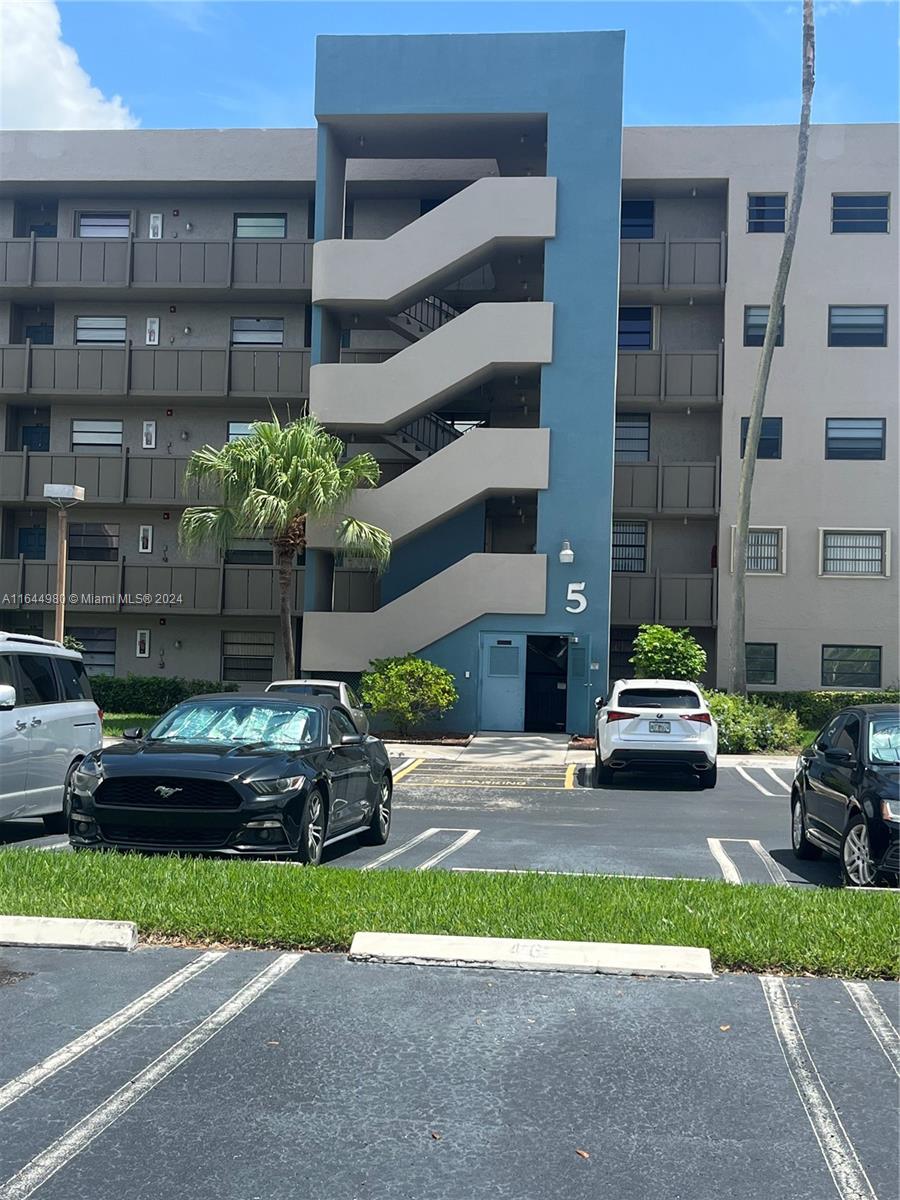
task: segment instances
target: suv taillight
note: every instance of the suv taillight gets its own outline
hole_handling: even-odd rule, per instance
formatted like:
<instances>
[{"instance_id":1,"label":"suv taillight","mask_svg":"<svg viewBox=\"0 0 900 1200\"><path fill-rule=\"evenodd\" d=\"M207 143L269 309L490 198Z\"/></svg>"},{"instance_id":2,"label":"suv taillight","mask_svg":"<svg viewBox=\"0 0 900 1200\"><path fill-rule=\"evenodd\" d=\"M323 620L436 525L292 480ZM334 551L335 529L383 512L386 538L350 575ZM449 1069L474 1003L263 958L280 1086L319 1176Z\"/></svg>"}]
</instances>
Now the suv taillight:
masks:
<instances>
[{"instance_id":1,"label":"suv taillight","mask_svg":"<svg viewBox=\"0 0 900 1200\"><path fill-rule=\"evenodd\" d=\"M607 714L607 722L610 723L621 720L633 718L634 714L629 712L614 710L609 710Z\"/></svg>"},{"instance_id":2,"label":"suv taillight","mask_svg":"<svg viewBox=\"0 0 900 1200\"><path fill-rule=\"evenodd\" d=\"M711 718L709 713L703 712L694 712L690 713L681 714L682 718L688 720L695 721L702 724L711 725Z\"/></svg>"},{"instance_id":3,"label":"suv taillight","mask_svg":"<svg viewBox=\"0 0 900 1200\"><path fill-rule=\"evenodd\" d=\"M104 718L104 711L98 707L98 719L102 722Z\"/></svg>"}]
</instances>

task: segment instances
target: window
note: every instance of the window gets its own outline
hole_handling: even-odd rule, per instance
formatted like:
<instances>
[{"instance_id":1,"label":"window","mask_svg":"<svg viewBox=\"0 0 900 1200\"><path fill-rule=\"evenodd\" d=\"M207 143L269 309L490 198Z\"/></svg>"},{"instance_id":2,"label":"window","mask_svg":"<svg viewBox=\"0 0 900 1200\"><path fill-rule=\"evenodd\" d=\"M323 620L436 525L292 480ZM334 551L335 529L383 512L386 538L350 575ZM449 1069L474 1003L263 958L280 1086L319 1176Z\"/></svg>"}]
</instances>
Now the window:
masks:
<instances>
[{"instance_id":1,"label":"window","mask_svg":"<svg viewBox=\"0 0 900 1200\"><path fill-rule=\"evenodd\" d=\"M253 431L251 422L236 421L229 421L227 427L227 441L231 442L251 435Z\"/></svg>"},{"instance_id":2,"label":"window","mask_svg":"<svg viewBox=\"0 0 900 1200\"><path fill-rule=\"evenodd\" d=\"M784 573L784 529L777 528L753 528L749 530L746 552L746 569L747 573L768 574ZM735 527L732 525L732 570L734 562Z\"/></svg>"},{"instance_id":3,"label":"window","mask_svg":"<svg viewBox=\"0 0 900 1200\"><path fill-rule=\"evenodd\" d=\"M130 212L86 212L78 214L78 236L84 238L126 238L130 235L131 219Z\"/></svg>"},{"instance_id":4,"label":"window","mask_svg":"<svg viewBox=\"0 0 900 1200\"><path fill-rule=\"evenodd\" d=\"M609 677L611 681L620 678L630 677L634 672L629 660L633 652L633 642L638 630L634 628L615 628L610 629L609 656Z\"/></svg>"},{"instance_id":5,"label":"window","mask_svg":"<svg viewBox=\"0 0 900 1200\"><path fill-rule=\"evenodd\" d=\"M150 629L140 629L136 631L135 657L140 658L149 658L150 654Z\"/></svg>"},{"instance_id":6,"label":"window","mask_svg":"<svg viewBox=\"0 0 900 1200\"><path fill-rule=\"evenodd\" d=\"M510 641L500 641L489 646L488 674L495 677L504 676L515 677L519 675L520 663L519 648Z\"/></svg>"},{"instance_id":7,"label":"window","mask_svg":"<svg viewBox=\"0 0 900 1200\"><path fill-rule=\"evenodd\" d=\"M100 343L124 345L126 341L127 325L126 316L80 316L75 318L75 336L76 344L80 345Z\"/></svg>"},{"instance_id":8,"label":"window","mask_svg":"<svg viewBox=\"0 0 900 1200\"><path fill-rule=\"evenodd\" d=\"M119 525L106 523L71 523L68 528L68 556L71 561L114 561L118 560L119 540Z\"/></svg>"},{"instance_id":9,"label":"window","mask_svg":"<svg viewBox=\"0 0 900 1200\"><path fill-rule=\"evenodd\" d=\"M69 701L86 699L93 700L92 693L84 665L80 661L59 657L54 658L63 699Z\"/></svg>"},{"instance_id":10,"label":"window","mask_svg":"<svg viewBox=\"0 0 900 1200\"><path fill-rule=\"evenodd\" d=\"M282 239L286 237L287 213L243 213L234 215L234 238L239 239Z\"/></svg>"},{"instance_id":11,"label":"window","mask_svg":"<svg viewBox=\"0 0 900 1200\"><path fill-rule=\"evenodd\" d=\"M138 552L146 554L152 552L153 544L153 525L140 525L138 539Z\"/></svg>"},{"instance_id":12,"label":"window","mask_svg":"<svg viewBox=\"0 0 900 1200\"><path fill-rule=\"evenodd\" d=\"M744 346L763 346L769 311L769 305L757 306L749 305L744 307ZM776 335L775 346L784 346L784 310L783 308Z\"/></svg>"},{"instance_id":13,"label":"window","mask_svg":"<svg viewBox=\"0 0 900 1200\"><path fill-rule=\"evenodd\" d=\"M828 342L829 347L885 347L887 343L887 306L841 306L829 305Z\"/></svg>"},{"instance_id":14,"label":"window","mask_svg":"<svg viewBox=\"0 0 900 1200\"><path fill-rule=\"evenodd\" d=\"M618 314L618 349L649 350L653 348L653 309L649 305L640 307L620 307Z\"/></svg>"},{"instance_id":15,"label":"window","mask_svg":"<svg viewBox=\"0 0 900 1200\"><path fill-rule=\"evenodd\" d=\"M225 554L225 562L229 564L259 564L271 566L273 561L273 550L271 544L264 538L234 538L231 542Z\"/></svg>"},{"instance_id":16,"label":"window","mask_svg":"<svg viewBox=\"0 0 900 1200\"><path fill-rule=\"evenodd\" d=\"M283 346L284 324L283 318L261 318L233 318L232 323L232 345L266 345Z\"/></svg>"},{"instance_id":17,"label":"window","mask_svg":"<svg viewBox=\"0 0 900 1200\"><path fill-rule=\"evenodd\" d=\"M66 629L66 633L72 636L83 646L82 657L88 676L115 674L116 632L115 627L71 627Z\"/></svg>"},{"instance_id":18,"label":"window","mask_svg":"<svg viewBox=\"0 0 900 1200\"><path fill-rule=\"evenodd\" d=\"M701 698L695 691L661 687L637 687L621 689L615 697L615 705L627 708L657 708L665 710L681 709L697 710L701 709Z\"/></svg>"},{"instance_id":19,"label":"window","mask_svg":"<svg viewBox=\"0 0 900 1200\"><path fill-rule=\"evenodd\" d=\"M853 460L857 459L870 460L881 460L885 459L886 420L882 418L826 418L825 459Z\"/></svg>"},{"instance_id":20,"label":"window","mask_svg":"<svg viewBox=\"0 0 900 1200\"><path fill-rule=\"evenodd\" d=\"M315 240L315 200L312 196L307 202L307 240Z\"/></svg>"},{"instance_id":21,"label":"window","mask_svg":"<svg viewBox=\"0 0 900 1200\"><path fill-rule=\"evenodd\" d=\"M342 711L335 709L331 711L329 722L329 729L330 741L332 745L340 745L343 736L357 736L357 730L351 721Z\"/></svg>"},{"instance_id":22,"label":"window","mask_svg":"<svg viewBox=\"0 0 900 1200\"><path fill-rule=\"evenodd\" d=\"M647 522L614 521L612 528L612 571L642 573L646 571L647 549Z\"/></svg>"},{"instance_id":23,"label":"window","mask_svg":"<svg viewBox=\"0 0 900 1200\"><path fill-rule=\"evenodd\" d=\"M72 445L73 451L80 449L121 449L123 442L123 424L121 420L72 419Z\"/></svg>"},{"instance_id":24,"label":"window","mask_svg":"<svg viewBox=\"0 0 900 1200\"><path fill-rule=\"evenodd\" d=\"M881 647L841 645L822 645L822 658L821 683L823 687L846 687L862 689L878 689L881 685Z\"/></svg>"},{"instance_id":25,"label":"window","mask_svg":"<svg viewBox=\"0 0 900 1200\"><path fill-rule=\"evenodd\" d=\"M271 682L272 672L274 653L274 634L266 631L234 631L222 633L222 681L247 682Z\"/></svg>"},{"instance_id":26,"label":"window","mask_svg":"<svg viewBox=\"0 0 900 1200\"><path fill-rule=\"evenodd\" d=\"M54 703L60 701L60 693L58 689L52 660L48 655L34 654L17 654L17 658L20 676L22 681L22 694L18 702L23 705Z\"/></svg>"},{"instance_id":27,"label":"window","mask_svg":"<svg viewBox=\"0 0 900 1200\"><path fill-rule=\"evenodd\" d=\"M622 239L652 239L654 235L655 202L651 199L623 199L621 205L621 226L620 235Z\"/></svg>"},{"instance_id":28,"label":"window","mask_svg":"<svg viewBox=\"0 0 900 1200\"><path fill-rule=\"evenodd\" d=\"M777 643L745 643L745 658L746 678L747 684L768 685L774 685L777 680Z\"/></svg>"},{"instance_id":29,"label":"window","mask_svg":"<svg viewBox=\"0 0 900 1200\"><path fill-rule=\"evenodd\" d=\"M850 531L846 530L822 530L822 539L820 551L820 575L886 576L888 572L887 550L888 536L885 530Z\"/></svg>"},{"instance_id":30,"label":"window","mask_svg":"<svg viewBox=\"0 0 900 1200\"><path fill-rule=\"evenodd\" d=\"M787 195L783 193L776 194L748 194L747 233L784 233Z\"/></svg>"},{"instance_id":31,"label":"window","mask_svg":"<svg viewBox=\"0 0 900 1200\"><path fill-rule=\"evenodd\" d=\"M858 757L860 740L860 723L858 717L851 714L844 717L842 723L838 729L832 743L833 748L849 751L854 757Z\"/></svg>"},{"instance_id":32,"label":"window","mask_svg":"<svg viewBox=\"0 0 900 1200\"><path fill-rule=\"evenodd\" d=\"M782 455L782 417L763 417L758 450L758 459L780 459ZM744 457L749 424L749 417L742 417L740 432L740 457Z\"/></svg>"},{"instance_id":33,"label":"window","mask_svg":"<svg viewBox=\"0 0 900 1200\"><path fill-rule=\"evenodd\" d=\"M832 233L889 233L889 193L875 193L873 194L832 194Z\"/></svg>"},{"instance_id":34,"label":"window","mask_svg":"<svg viewBox=\"0 0 900 1200\"><path fill-rule=\"evenodd\" d=\"M624 414L615 418L615 457L617 462L644 462L649 461L650 414Z\"/></svg>"}]
</instances>

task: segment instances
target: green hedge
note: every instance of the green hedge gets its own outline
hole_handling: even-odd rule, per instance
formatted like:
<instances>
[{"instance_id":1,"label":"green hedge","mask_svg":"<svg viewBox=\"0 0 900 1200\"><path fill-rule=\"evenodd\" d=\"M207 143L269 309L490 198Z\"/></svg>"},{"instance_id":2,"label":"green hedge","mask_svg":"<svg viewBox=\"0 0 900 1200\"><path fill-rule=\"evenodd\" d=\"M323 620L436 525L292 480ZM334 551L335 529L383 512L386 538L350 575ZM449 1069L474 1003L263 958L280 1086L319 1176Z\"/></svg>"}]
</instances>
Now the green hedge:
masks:
<instances>
[{"instance_id":1,"label":"green hedge","mask_svg":"<svg viewBox=\"0 0 900 1200\"><path fill-rule=\"evenodd\" d=\"M718 748L720 753L749 753L761 751L784 751L796 747L800 741L801 726L795 713L763 702L755 697L746 698L722 692L709 691L705 693L712 714L718 725Z\"/></svg>"},{"instance_id":2,"label":"green hedge","mask_svg":"<svg viewBox=\"0 0 900 1200\"><path fill-rule=\"evenodd\" d=\"M185 679L181 677L147 677L130 674L125 678L105 675L95 676L90 680L94 697L99 707L105 712L140 713L158 715L190 696L199 694L237 691L237 684L198 679Z\"/></svg>"},{"instance_id":3,"label":"green hedge","mask_svg":"<svg viewBox=\"0 0 900 1200\"><path fill-rule=\"evenodd\" d=\"M773 693L755 693L752 698L778 708L794 711L802 728L818 729L843 708L863 704L900 703L900 689L885 689L876 691L793 691Z\"/></svg>"}]
</instances>

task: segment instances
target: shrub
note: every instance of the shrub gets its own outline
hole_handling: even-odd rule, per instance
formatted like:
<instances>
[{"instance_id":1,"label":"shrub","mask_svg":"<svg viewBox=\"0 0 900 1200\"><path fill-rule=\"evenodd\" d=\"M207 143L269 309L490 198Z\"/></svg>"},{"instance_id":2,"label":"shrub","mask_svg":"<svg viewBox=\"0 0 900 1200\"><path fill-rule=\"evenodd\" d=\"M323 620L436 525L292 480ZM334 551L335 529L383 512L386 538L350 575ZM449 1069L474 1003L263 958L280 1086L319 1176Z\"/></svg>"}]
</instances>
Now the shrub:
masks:
<instances>
[{"instance_id":1,"label":"shrub","mask_svg":"<svg viewBox=\"0 0 900 1200\"><path fill-rule=\"evenodd\" d=\"M143 713L157 716L190 696L205 693L232 692L237 691L237 684L198 679L185 679L181 677L147 677L130 674L125 678L105 675L96 676L91 679L92 692L99 707L106 712Z\"/></svg>"},{"instance_id":2,"label":"shrub","mask_svg":"<svg viewBox=\"0 0 900 1200\"><path fill-rule=\"evenodd\" d=\"M374 713L383 715L393 729L403 734L427 721L441 718L459 700L453 675L442 667L427 660L408 655L371 661L369 670L363 673L360 680L360 689L363 701Z\"/></svg>"},{"instance_id":3,"label":"shrub","mask_svg":"<svg viewBox=\"0 0 900 1200\"><path fill-rule=\"evenodd\" d=\"M73 636L69 634L65 634L63 638L63 646L67 649L82 653L84 650L84 645Z\"/></svg>"},{"instance_id":4,"label":"shrub","mask_svg":"<svg viewBox=\"0 0 900 1200\"><path fill-rule=\"evenodd\" d=\"M755 697L748 698L723 692L707 691L705 694L712 714L718 725L718 744L720 752L727 753L786 750L793 748L799 743L801 726L795 713L763 702Z\"/></svg>"},{"instance_id":5,"label":"shrub","mask_svg":"<svg viewBox=\"0 0 900 1200\"><path fill-rule=\"evenodd\" d=\"M768 704L795 712L802 728L818 730L832 717L844 707L862 704L900 703L900 689L885 689L878 691L800 691L757 694Z\"/></svg>"},{"instance_id":6,"label":"shrub","mask_svg":"<svg viewBox=\"0 0 900 1200\"><path fill-rule=\"evenodd\" d=\"M662 625L650 625L640 625L633 646L634 653L629 661L635 668L637 674L646 678L663 678L696 681L706 668L707 656L705 651L687 629L678 630Z\"/></svg>"}]
</instances>

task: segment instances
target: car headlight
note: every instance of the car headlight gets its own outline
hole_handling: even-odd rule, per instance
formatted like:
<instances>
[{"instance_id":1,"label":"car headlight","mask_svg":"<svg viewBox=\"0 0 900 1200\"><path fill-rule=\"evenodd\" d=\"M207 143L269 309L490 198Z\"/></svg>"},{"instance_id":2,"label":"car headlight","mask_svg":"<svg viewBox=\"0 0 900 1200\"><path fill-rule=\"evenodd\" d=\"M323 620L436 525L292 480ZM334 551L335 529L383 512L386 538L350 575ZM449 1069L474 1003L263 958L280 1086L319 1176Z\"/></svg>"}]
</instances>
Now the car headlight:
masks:
<instances>
[{"instance_id":1,"label":"car headlight","mask_svg":"<svg viewBox=\"0 0 900 1200\"><path fill-rule=\"evenodd\" d=\"M103 776L103 767L102 763L95 759L88 758L80 762L73 775L73 783L77 786L90 786Z\"/></svg>"},{"instance_id":2,"label":"car headlight","mask_svg":"<svg viewBox=\"0 0 900 1200\"><path fill-rule=\"evenodd\" d=\"M271 780L253 781L247 785L257 794L263 796L276 795L300 790L306 782L306 776L298 776L296 777L283 777Z\"/></svg>"},{"instance_id":3,"label":"car headlight","mask_svg":"<svg viewBox=\"0 0 900 1200\"><path fill-rule=\"evenodd\" d=\"M881 813L884 820L893 823L900 823L900 800L893 800L883 799L881 803Z\"/></svg>"}]
</instances>

